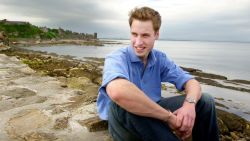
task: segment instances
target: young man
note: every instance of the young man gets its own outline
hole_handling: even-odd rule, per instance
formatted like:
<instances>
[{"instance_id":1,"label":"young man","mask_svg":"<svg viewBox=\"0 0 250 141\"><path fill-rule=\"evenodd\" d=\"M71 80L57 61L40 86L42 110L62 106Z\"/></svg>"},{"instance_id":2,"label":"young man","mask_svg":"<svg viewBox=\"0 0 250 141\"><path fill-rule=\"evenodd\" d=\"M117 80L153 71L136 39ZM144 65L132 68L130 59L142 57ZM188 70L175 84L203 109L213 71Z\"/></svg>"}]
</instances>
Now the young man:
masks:
<instances>
[{"instance_id":1,"label":"young man","mask_svg":"<svg viewBox=\"0 0 250 141\"><path fill-rule=\"evenodd\" d=\"M108 120L109 126L109 131L114 140L121 141L143 140L146 141L171 141L184 140L188 138L192 135L192 140L203 141L218 141L218 130L214 102L212 97L208 95L201 95L201 89L199 83L193 77L183 70L172 61L163 53L154 49L154 43L159 37L159 31L161 23L161 17L158 12L148 7L134 8L130 13L129 22L131 34L131 44L129 47L117 50L106 57L103 74L103 81L98 93L97 107L100 118L104 120ZM169 98L161 98L161 82L169 82L175 85L178 90L185 90L185 96L177 96Z\"/></svg>"}]
</instances>

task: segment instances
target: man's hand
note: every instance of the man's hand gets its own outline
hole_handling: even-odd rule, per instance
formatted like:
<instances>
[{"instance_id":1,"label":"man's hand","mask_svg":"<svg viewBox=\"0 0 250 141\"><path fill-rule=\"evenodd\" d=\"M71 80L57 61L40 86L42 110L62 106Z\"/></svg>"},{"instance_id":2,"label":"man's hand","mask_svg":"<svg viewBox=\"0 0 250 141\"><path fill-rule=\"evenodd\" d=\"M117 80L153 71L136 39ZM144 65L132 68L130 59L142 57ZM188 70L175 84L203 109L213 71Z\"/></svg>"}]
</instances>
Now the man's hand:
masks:
<instances>
[{"instance_id":1,"label":"man's hand","mask_svg":"<svg viewBox=\"0 0 250 141\"><path fill-rule=\"evenodd\" d=\"M190 103L184 102L183 106L174 112L173 114L175 114L177 119L176 120L176 125L178 125L178 126L175 130L177 135L183 140L184 140L191 136L193 127L194 125L196 114L195 109L195 105L194 103Z\"/></svg>"},{"instance_id":2,"label":"man's hand","mask_svg":"<svg viewBox=\"0 0 250 141\"><path fill-rule=\"evenodd\" d=\"M176 124L178 123L182 123L179 121L177 121L177 116L172 113L170 113L169 117L170 118L166 120L168 121L165 121L171 129L175 131L176 129L180 127L181 126Z\"/></svg>"}]
</instances>

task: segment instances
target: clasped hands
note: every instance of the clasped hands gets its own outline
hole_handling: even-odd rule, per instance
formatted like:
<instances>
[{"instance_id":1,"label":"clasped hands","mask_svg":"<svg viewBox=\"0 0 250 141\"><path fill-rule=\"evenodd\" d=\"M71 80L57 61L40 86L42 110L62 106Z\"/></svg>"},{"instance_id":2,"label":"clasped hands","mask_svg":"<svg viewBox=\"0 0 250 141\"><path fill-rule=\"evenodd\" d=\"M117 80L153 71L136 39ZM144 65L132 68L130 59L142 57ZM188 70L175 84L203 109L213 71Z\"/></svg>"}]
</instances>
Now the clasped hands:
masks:
<instances>
[{"instance_id":1,"label":"clasped hands","mask_svg":"<svg viewBox=\"0 0 250 141\"><path fill-rule=\"evenodd\" d=\"M169 113L172 115L170 115L168 120L167 123L170 127L180 139L185 140L189 138L192 134L192 131L195 121L196 114L195 109L195 104L188 103L184 103L183 106L172 113Z\"/></svg>"}]
</instances>

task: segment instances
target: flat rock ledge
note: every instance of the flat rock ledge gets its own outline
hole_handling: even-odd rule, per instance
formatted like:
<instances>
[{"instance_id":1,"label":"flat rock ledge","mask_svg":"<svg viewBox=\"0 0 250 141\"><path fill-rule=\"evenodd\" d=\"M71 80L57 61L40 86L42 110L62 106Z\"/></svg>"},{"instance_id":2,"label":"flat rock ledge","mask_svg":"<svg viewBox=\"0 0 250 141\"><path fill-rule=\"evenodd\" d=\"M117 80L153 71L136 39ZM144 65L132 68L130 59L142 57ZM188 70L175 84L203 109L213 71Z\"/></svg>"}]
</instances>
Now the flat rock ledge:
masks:
<instances>
[{"instance_id":1,"label":"flat rock ledge","mask_svg":"<svg viewBox=\"0 0 250 141\"><path fill-rule=\"evenodd\" d=\"M90 103L87 99L91 100L93 98L92 94L88 95L86 91L68 87L63 87L66 85L59 79L61 78L52 77L39 73L32 69L15 57L10 57L0 53L0 133L0 141L67 141L71 140L78 141L88 140L95 141L107 141L110 139L107 130L92 132L88 131L87 126L80 124L79 122L96 116L96 103L92 100ZM91 85L89 79L86 79L86 82L89 82L87 86L89 91L94 88L96 84Z\"/></svg>"}]
</instances>

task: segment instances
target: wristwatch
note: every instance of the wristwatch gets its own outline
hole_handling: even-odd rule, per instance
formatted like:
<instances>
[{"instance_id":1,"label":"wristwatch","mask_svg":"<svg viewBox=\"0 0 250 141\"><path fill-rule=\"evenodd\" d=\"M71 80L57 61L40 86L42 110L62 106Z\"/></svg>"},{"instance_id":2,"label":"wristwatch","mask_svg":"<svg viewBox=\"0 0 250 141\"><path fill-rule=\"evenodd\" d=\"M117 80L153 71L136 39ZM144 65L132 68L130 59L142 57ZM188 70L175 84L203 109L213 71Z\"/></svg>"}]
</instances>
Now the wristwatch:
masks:
<instances>
[{"instance_id":1,"label":"wristwatch","mask_svg":"<svg viewBox=\"0 0 250 141\"><path fill-rule=\"evenodd\" d=\"M184 100L187 101L185 102L192 103L196 104L196 100L192 97L188 97Z\"/></svg>"}]
</instances>

